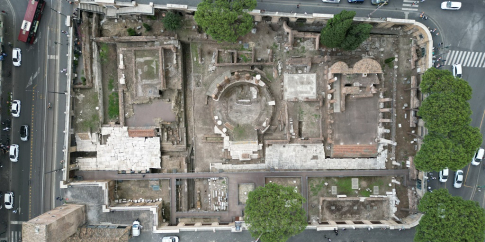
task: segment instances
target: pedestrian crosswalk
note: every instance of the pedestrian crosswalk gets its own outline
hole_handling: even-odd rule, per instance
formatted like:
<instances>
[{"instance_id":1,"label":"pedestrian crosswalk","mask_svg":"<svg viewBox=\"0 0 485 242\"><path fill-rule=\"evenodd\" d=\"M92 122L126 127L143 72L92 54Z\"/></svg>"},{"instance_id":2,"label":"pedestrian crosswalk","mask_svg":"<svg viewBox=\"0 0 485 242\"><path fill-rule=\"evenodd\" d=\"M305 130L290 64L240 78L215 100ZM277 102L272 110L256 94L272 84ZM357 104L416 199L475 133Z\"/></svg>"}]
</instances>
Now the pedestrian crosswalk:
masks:
<instances>
[{"instance_id":1,"label":"pedestrian crosswalk","mask_svg":"<svg viewBox=\"0 0 485 242\"><path fill-rule=\"evenodd\" d=\"M15 242L20 241L22 241L22 231L11 231L11 236L9 241Z\"/></svg>"},{"instance_id":2,"label":"pedestrian crosswalk","mask_svg":"<svg viewBox=\"0 0 485 242\"><path fill-rule=\"evenodd\" d=\"M461 64L465 67L471 67L484 68L485 66L485 52L480 52L458 51L451 51L442 59L446 60L444 65Z\"/></svg>"},{"instance_id":3,"label":"pedestrian crosswalk","mask_svg":"<svg viewBox=\"0 0 485 242\"><path fill-rule=\"evenodd\" d=\"M419 3L422 1L416 0L403 0L402 9L402 10L407 11L418 11Z\"/></svg>"}]
</instances>

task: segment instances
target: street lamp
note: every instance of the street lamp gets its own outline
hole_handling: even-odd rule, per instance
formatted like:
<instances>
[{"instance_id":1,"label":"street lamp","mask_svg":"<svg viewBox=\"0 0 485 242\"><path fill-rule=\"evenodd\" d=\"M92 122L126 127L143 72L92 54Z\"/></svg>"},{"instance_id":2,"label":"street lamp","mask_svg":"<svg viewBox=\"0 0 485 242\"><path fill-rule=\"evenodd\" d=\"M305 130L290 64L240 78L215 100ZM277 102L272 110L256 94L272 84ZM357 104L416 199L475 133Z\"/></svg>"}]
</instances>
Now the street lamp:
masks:
<instances>
[{"instance_id":1,"label":"street lamp","mask_svg":"<svg viewBox=\"0 0 485 242\"><path fill-rule=\"evenodd\" d=\"M65 92L59 92L49 91L49 93L62 94L67 95L67 91Z\"/></svg>"},{"instance_id":2,"label":"street lamp","mask_svg":"<svg viewBox=\"0 0 485 242\"><path fill-rule=\"evenodd\" d=\"M51 10L57 13L66 17L68 16L50 7Z\"/></svg>"},{"instance_id":3,"label":"street lamp","mask_svg":"<svg viewBox=\"0 0 485 242\"><path fill-rule=\"evenodd\" d=\"M387 0L383 2L375 9L375 10L368 14L368 18L370 19L372 14L375 12L384 5L388 3L388 0Z\"/></svg>"}]
</instances>

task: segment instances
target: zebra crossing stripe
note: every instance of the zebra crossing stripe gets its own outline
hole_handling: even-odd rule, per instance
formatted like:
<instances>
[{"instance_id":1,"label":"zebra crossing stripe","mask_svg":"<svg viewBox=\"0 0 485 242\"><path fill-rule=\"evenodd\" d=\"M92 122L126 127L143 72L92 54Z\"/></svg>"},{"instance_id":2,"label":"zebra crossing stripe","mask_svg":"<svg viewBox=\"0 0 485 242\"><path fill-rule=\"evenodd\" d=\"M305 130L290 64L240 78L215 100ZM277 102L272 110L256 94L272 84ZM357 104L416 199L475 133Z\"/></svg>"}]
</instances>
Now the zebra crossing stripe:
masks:
<instances>
[{"instance_id":1,"label":"zebra crossing stripe","mask_svg":"<svg viewBox=\"0 0 485 242\"><path fill-rule=\"evenodd\" d=\"M444 55L443 57L446 61L444 65L461 64L464 66L469 67L476 67L481 68L485 67L485 52L481 52L461 51L450 51L446 54L446 58Z\"/></svg>"},{"instance_id":2,"label":"zebra crossing stripe","mask_svg":"<svg viewBox=\"0 0 485 242\"><path fill-rule=\"evenodd\" d=\"M482 53L478 52L477 53L477 54L471 63L470 62L470 67L474 67L474 65L476 65L479 60Z\"/></svg>"},{"instance_id":3,"label":"zebra crossing stripe","mask_svg":"<svg viewBox=\"0 0 485 242\"><path fill-rule=\"evenodd\" d=\"M470 54L469 58L466 59L463 64L464 66L468 66L469 63L471 59L472 60L475 54L474 52L470 52Z\"/></svg>"},{"instance_id":4,"label":"zebra crossing stripe","mask_svg":"<svg viewBox=\"0 0 485 242\"><path fill-rule=\"evenodd\" d=\"M455 54L455 51L452 51L448 52L448 53L446 57L446 60L445 65L450 65L450 63L452 59L452 58Z\"/></svg>"},{"instance_id":5,"label":"zebra crossing stripe","mask_svg":"<svg viewBox=\"0 0 485 242\"><path fill-rule=\"evenodd\" d=\"M462 62L462 60L464 60L466 55L467 55L468 52L464 52L460 53L460 55L459 59L457 59L457 62L455 62L461 64Z\"/></svg>"},{"instance_id":6,"label":"zebra crossing stripe","mask_svg":"<svg viewBox=\"0 0 485 242\"><path fill-rule=\"evenodd\" d=\"M482 52L482 55L476 65L476 67L480 67L481 62L482 63L485 56L485 53ZM484 64L485 66L485 63Z\"/></svg>"}]
</instances>

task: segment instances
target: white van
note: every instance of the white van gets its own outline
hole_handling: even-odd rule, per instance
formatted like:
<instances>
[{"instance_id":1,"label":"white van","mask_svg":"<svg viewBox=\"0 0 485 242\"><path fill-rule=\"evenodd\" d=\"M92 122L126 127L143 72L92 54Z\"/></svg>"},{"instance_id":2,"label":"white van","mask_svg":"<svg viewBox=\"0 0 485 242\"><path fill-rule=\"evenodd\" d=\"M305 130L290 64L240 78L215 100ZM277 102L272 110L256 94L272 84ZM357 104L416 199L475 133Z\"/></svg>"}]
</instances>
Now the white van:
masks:
<instances>
[{"instance_id":1,"label":"white van","mask_svg":"<svg viewBox=\"0 0 485 242\"><path fill-rule=\"evenodd\" d=\"M12 57L13 65L19 67L17 66L21 66L21 49L19 48L14 48L12 52Z\"/></svg>"},{"instance_id":2,"label":"white van","mask_svg":"<svg viewBox=\"0 0 485 242\"><path fill-rule=\"evenodd\" d=\"M450 169L447 168L443 169L443 170L439 172L439 178L440 182L447 182L447 179L449 175L449 170Z\"/></svg>"},{"instance_id":3,"label":"white van","mask_svg":"<svg viewBox=\"0 0 485 242\"><path fill-rule=\"evenodd\" d=\"M483 148L479 148L472 160L471 164L475 166L481 165L480 164L480 163L484 156L485 152L485 150Z\"/></svg>"}]
</instances>

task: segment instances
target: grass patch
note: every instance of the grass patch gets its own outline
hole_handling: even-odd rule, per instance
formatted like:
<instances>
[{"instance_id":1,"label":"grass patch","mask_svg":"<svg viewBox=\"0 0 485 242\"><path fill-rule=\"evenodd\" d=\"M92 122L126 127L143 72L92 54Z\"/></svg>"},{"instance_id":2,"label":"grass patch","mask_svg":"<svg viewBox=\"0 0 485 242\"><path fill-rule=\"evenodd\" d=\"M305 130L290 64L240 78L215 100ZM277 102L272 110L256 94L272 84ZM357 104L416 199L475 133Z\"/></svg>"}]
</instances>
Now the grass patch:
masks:
<instances>
[{"instance_id":1,"label":"grass patch","mask_svg":"<svg viewBox=\"0 0 485 242\"><path fill-rule=\"evenodd\" d=\"M364 197L370 197L371 193L370 191L365 190L361 190L360 193L361 196Z\"/></svg>"},{"instance_id":2,"label":"grass patch","mask_svg":"<svg viewBox=\"0 0 485 242\"><path fill-rule=\"evenodd\" d=\"M384 61L386 65L387 63L387 65L389 68L393 68L393 64L392 63L395 59L395 57L390 57L392 58L384 59L386 60Z\"/></svg>"},{"instance_id":3,"label":"grass patch","mask_svg":"<svg viewBox=\"0 0 485 242\"><path fill-rule=\"evenodd\" d=\"M241 54L240 56L243 62L245 62L245 63L249 61L249 59L245 54Z\"/></svg>"},{"instance_id":4,"label":"grass patch","mask_svg":"<svg viewBox=\"0 0 485 242\"><path fill-rule=\"evenodd\" d=\"M313 184L310 185L310 191L311 191L313 196L317 196L320 191L322 190L325 185L325 180L321 179L323 180L319 183Z\"/></svg>"},{"instance_id":5,"label":"grass patch","mask_svg":"<svg viewBox=\"0 0 485 242\"><path fill-rule=\"evenodd\" d=\"M102 43L100 47L101 47L99 52L99 56L102 63L107 63L108 61L108 53L109 49L108 44L104 43Z\"/></svg>"},{"instance_id":6,"label":"grass patch","mask_svg":"<svg viewBox=\"0 0 485 242\"><path fill-rule=\"evenodd\" d=\"M119 96L117 92L114 92L109 95L108 112L108 116L110 119L114 119L118 118L119 114Z\"/></svg>"},{"instance_id":7,"label":"grass patch","mask_svg":"<svg viewBox=\"0 0 485 242\"><path fill-rule=\"evenodd\" d=\"M83 75L81 78L83 86L84 85L86 85L86 79Z\"/></svg>"},{"instance_id":8,"label":"grass patch","mask_svg":"<svg viewBox=\"0 0 485 242\"><path fill-rule=\"evenodd\" d=\"M108 86L108 88L111 92L114 88L114 79L110 78L112 79L109 79Z\"/></svg>"},{"instance_id":9,"label":"grass patch","mask_svg":"<svg viewBox=\"0 0 485 242\"><path fill-rule=\"evenodd\" d=\"M93 114L87 119L83 120L80 124L80 128L85 131L96 130L99 122L99 116L96 112L95 114Z\"/></svg>"},{"instance_id":10,"label":"grass patch","mask_svg":"<svg viewBox=\"0 0 485 242\"><path fill-rule=\"evenodd\" d=\"M337 187L337 190L339 194L343 194L343 193L347 194L351 194L352 192L352 182L350 177L346 177L348 178L339 178L336 183Z\"/></svg>"}]
</instances>

